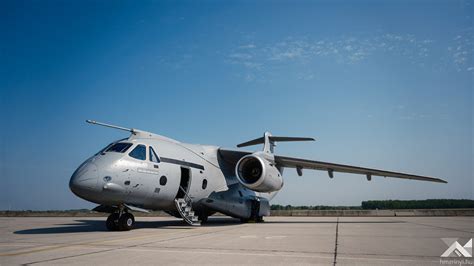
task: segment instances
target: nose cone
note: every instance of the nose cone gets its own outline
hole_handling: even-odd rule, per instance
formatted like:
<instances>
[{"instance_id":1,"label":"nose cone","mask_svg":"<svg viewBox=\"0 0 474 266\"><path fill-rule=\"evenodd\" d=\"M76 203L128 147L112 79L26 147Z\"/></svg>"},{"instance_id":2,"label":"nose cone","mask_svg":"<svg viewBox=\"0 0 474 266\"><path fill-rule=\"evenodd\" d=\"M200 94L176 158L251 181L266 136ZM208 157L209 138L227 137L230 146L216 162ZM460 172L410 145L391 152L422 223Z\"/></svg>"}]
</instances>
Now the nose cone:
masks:
<instances>
[{"instance_id":1,"label":"nose cone","mask_svg":"<svg viewBox=\"0 0 474 266\"><path fill-rule=\"evenodd\" d=\"M93 197L93 194L97 188L98 178L98 168L94 163L90 162L86 162L86 163L82 165L75 171L70 180L69 185L71 191L78 196L84 199L88 200Z\"/></svg>"}]
</instances>

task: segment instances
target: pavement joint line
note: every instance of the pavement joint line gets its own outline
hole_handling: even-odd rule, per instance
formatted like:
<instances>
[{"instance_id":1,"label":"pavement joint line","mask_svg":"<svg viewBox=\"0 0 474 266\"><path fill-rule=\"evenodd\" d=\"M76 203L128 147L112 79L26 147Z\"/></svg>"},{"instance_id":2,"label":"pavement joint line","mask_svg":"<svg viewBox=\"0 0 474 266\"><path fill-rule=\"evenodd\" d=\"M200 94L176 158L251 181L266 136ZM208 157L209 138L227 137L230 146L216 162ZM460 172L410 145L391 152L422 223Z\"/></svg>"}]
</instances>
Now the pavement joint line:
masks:
<instances>
[{"instance_id":1,"label":"pavement joint line","mask_svg":"<svg viewBox=\"0 0 474 266\"><path fill-rule=\"evenodd\" d=\"M208 250L226 252L231 252L235 251L242 252L250 252L248 253L256 252L265 253L263 252L281 253L298 254L296 253L307 254L326 254L331 257L332 257L333 252L324 252L304 251L284 250L266 249L268 250L260 249L230 249L210 248L198 247L200 248L181 246L178 247L174 246L162 246L156 247L145 245L143 247L147 248L151 251L152 249L159 251L160 249L167 250L173 250L179 249L183 251L201 250L204 251ZM433 259L440 258L437 256L420 256L409 254L401 254L393 255L389 254L359 253L354 253L338 252L338 258L344 259L353 258L352 256L359 256L360 258L364 258L364 256L368 256L397 257L397 256L408 257L423 259ZM85 243L83 244L79 244L71 245L71 248L84 246L89 248L98 249L104 249L105 247L109 248L118 246L100 246L92 245ZM398 259L392 258L386 258L386 260L392 259L396 260ZM128 249L125 245L124 249Z\"/></svg>"},{"instance_id":2,"label":"pavement joint line","mask_svg":"<svg viewBox=\"0 0 474 266\"><path fill-rule=\"evenodd\" d=\"M56 243L51 243L48 245L43 246L44 248L35 247L31 247L26 250L14 252L0 253L0 257L9 256L15 256L28 254L51 250L64 248L72 246L96 245L105 244L109 242L113 242L130 240L134 240L153 237L167 235L175 234L173 235L184 233L186 232L167 232L163 234L156 234L133 237L118 238L109 240L91 241L72 243L68 244ZM34 244L40 244L39 242ZM31 242L32 244L35 242Z\"/></svg>"},{"instance_id":3,"label":"pavement joint line","mask_svg":"<svg viewBox=\"0 0 474 266\"><path fill-rule=\"evenodd\" d=\"M149 252L184 253L205 254L234 255L267 256L280 256L284 257L307 258L318 258L329 259L333 258L332 253L325 256L322 252L320 256L312 252L284 251L267 250L256 252L248 252L251 250L238 250L238 252L233 252L233 250L213 250L215 251L200 250L203 248L193 249L185 249L174 247L172 249L164 248L153 248L123 247L124 248L119 248L97 251L84 254L80 254L67 257L24 264L26 265L57 260L64 259L86 255L91 255L103 252L114 251L121 249L124 250L130 250L136 252ZM420 262L420 260L400 258L385 258L363 257L342 256L337 257L341 260L358 260L381 261L406 262ZM430 259L422 262L438 262L438 260L432 260L437 257L418 257L421 258ZM371 255L363 254L363 256L384 256L386 255L377 254Z\"/></svg>"},{"instance_id":4,"label":"pavement joint line","mask_svg":"<svg viewBox=\"0 0 474 266\"><path fill-rule=\"evenodd\" d=\"M126 247L135 247L147 245L157 243L171 241L179 239L189 238L198 236L202 236L206 235L219 233L221 232L239 229L243 226L238 226L234 228L225 229L216 231L214 230L208 230L203 233L200 233L187 236L182 236L169 239L163 239L146 243L139 244L128 246Z\"/></svg>"},{"instance_id":5,"label":"pavement joint line","mask_svg":"<svg viewBox=\"0 0 474 266\"><path fill-rule=\"evenodd\" d=\"M181 236L183 237L178 237L174 238L155 241L150 242L146 243L132 245L126 246L120 246L118 247L105 250L85 253L56 258L44 260L31 262L24 264L26 265L30 265L39 263L55 261L63 259L71 258L76 257L91 255L99 253L103 253L111 251L119 250L123 249L141 247L139 246L147 245L160 242L173 241L171 240L186 238L186 236ZM237 226L237 227L216 231L209 231L201 234L197 234L187 237L192 237L201 235L212 234L221 232L226 231L239 229L243 226ZM183 232L184 233L187 231Z\"/></svg>"},{"instance_id":6,"label":"pavement joint line","mask_svg":"<svg viewBox=\"0 0 474 266\"><path fill-rule=\"evenodd\" d=\"M433 259L434 258L438 259L441 257L437 256L427 256L423 255L403 254L399 254L395 255L391 254L384 254L378 253L380 254L368 253L361 253L339 252L339 256L347 257L352 256L372 256L391 257L400 257L398 256L413 258L419 258L424 259L422 258L429 259Z\"/></svg>"},{"instance_id":7,"label":"pavement joint line","mask_svg":"<svg viewBox=\"0 0 474 266\"><path fill-rule=\"evenodd\" d=\"M474 220L469 217L428 218L410 217L391 217L387 220L401 224L393 226L362 224L363 220L354 218L354 222L348 222L345 217L332 217L332 224L325 225L319 222L327 220L314 218L314 222L308 227L303 219L301 226L297 225L300 220L274 219L274 223L268 223L268 226L255 224L242 224L227 226L194 227L187 230L160 230L161 226L140 228L131 232L109 232L102 230L97 231L98 225L90 230L78 232L74 231L61 233L34 233L9 237L16 230L31 226L30 224L11 225L9 230L1 230L0 234L6 236L0 242L0 246L4 253L35 251L31 255L4 257L0 257L0 262L12 262L32 264L38 263L43 264L58 263L63 264L84 261L98 262L105 257L120 255L126 261L135 256L151 259L157 256L162 256L171 259L177 254L182 253L187 262L192 263L195 257L219 258L220 254L223 261L233 261L234 257L249 256L248 261L257 261L264 262L270 260L282 261L287 256L289 262L304 261L310 263L341 264L353 263L360 264L438 264L440 259L438 252L442 245L433 243L419 253L417 242L413 242L413 238L421 238L427 241L436 240L441 233L458 237L471 236L474 229L470 222ZM261 238L267 235L275 235L282 232L287 226L292 239L276 243L246 245L247 241L233 242L238 236L256 234ZM401 237L400 243L413 244L413 249L399 248L399 245L392 245L389 250L376 245L360 248L345 245L345 239L349 237L349 243L354 239L361 238L361 243L372 243L378 239L371 240L367 238L380 237L382 242L391 243L390 237ZM354 223L355 228L362 228L353 234L346 228L354 228L345 223ZM287 244L296 243L314 243L315 245L297 246ZM317 237L324 235L322 240L311 240L306 237ZM315 228L314 233L309 234L303 233L310 228ZM344 224L340 234L338 226ZM333 231L336 224L337 238Z\"/></svg>"},{"instance_id":8,"label":"pavement joint line","mask_svg":"<svg viewBox=\"0 0 474 266\"><path fill-rule=\"evenodd\" d=\"M11 256L15 256L22 255L39 252L53 250L62 248L67 247L72 245L46 245L41 248L37 248L31 249L24 251L15 252L9 253L4 253L0 254L0 257Z\"/></svg>"},{"instance_id":9,"label":"pavement joint line","mask_svg":"<svg viewBox=\"0 0 474 266\"><path fill-rule=\"evenodd\" d=\"M291 253L286 251L282 251L274 252L276 251L260 252L242 252L220 251L215 251L217 250L211 251L195 249L197 250L183 250L178 248L174 249L153 249L147 248L143 249L143 248L138 249L136 248L128 248L133 251L156 252L179 253L184 253L182 252L191 253L204 254L235 255L240 255L249 256L247 255L256 256L271 256L298 257L315 258L319 258L332 259L333 257L331 253L326 256L322 255L315 255L314 253L308 254L294 254L298 252Z\"/></svg>"},{"instance_id":10,"label":"pavement joint line","mask_svg":"<svg viewBox=\"0 0 474 266\"><path fill-rule=\"evenodd\" d=\"M216 254L225 254L234 255L245 254L245 255L270 256L274 255L279 256L306 257L325 258L333 258L333 256L328 254L328 256L318 255L310 255L315 253L311 252L287 251L280 251L268 250L268 253L248 252L226 252L220 251L216 252L215 249L212 251L186 250L179 248L174 247L174 249L159 249L162 247L154 249L142 249L130 248L131 250L138 251L144 251L181 252L195 253ZM370 260L393 261L398 261L417 262L420 260L408 259L384 258L353 257L339 256L340 259L349 260L347 259ZM419 258L433 259L439 257L427 257L423 256ZM424 260L426 261L434 262L438 262L438 260ZM374 255L368 255L371 256L381 256L379 253ZM297 253L302 253L302 255L297 255ZM243 251L248 251L247 249Z\"/></svg>"},{"instance_id":11,"label":"pavement joint line","mask_svg":"<svg viewBox=\"0 0 474 266\"><path fill-rule=\"evenodd\" d=\"M338 231L339 221L339 217L337 217L336 224L335 241L334 256L333 265L335 266L337 262L337 258L338 244Z\"/></svg>"},{"instance_id":12,"label":"pavement joint line","mask_svg":"<svg viewBox=\"0 0 474 266\"><path fill-rule=\"evenodd\" d=\"M440 229L455 231L459 232L468 233L474 233L474 231L468 231L457 229L447 227L443 227L434 225L419 223L418 222L404 221L405 223L409 223L413 224L418 225L429 227ZM393 220L395 220L394 218Z\"/></svg>"},{"instance_id":13,"label":"pavement joint line","mask_svg":"<svg viewBox=\"0 0 474 266\"><path fill-rule=\"evenodd\" d=\"M154 252L177 253L188 253L222 255L234 255L257 256L277 256L286 257L309 258L318 258L331 259L334 257L328 254L328 256L311 254L297 254L298 252L290 253L292 252L283 251L275 252L271 251L265 252L243 252L215 251L191 250L183 250L178 248L172 249L161 249L141 248L134 247L130 248L122 248L125 250L130 250L136 252ZM399 258L382 258L360 257L350 257L340 256L339 259L346 260L362 260L385 261L412 262L420 262L420 260L409 259ZM439 262L439 260L423 260L423 262Z\"/></svg>"},{"instance_id":14,"label":"pavement joint line","mask_svg":"<svg viewBox=\"0 0 474 266\"><path fill-rule=\"evenodd\" d=\"M105 240L84 242L72 243L68 244L58 243L49 243L49 245L43 246L45 248L35 247L28 247L27 250L22 250L24 251L19 250L15 252L0 253L0 257L9 256L15 256L28 254L51 250L64 248L72 246L78 246L97 245L111 243L119 241L126 241L133 240L142 239L160 236L184 234L189 232L184 231L182 232L168 232L164 233L158 232L160 233L150 235L150 234L139 236L133 237L117 238L109 240ZM35 242L28 242L34 244L42 244ZM190 235L189 237L196 236L194 235ZM166 238L161 240L167 240ZM174 238L169 240L176 239Z\"/></svg>"},{"instance_id":15,"label":"pavement joint line","mask_svg":"<svg viewBox=\"0 0 474 266\"><path fill-rule=\"evenodd\" d=\"M385 258L381 258L355 257L349 257L339 256L339 260L363 260L382 261L388 261L407 262L420 262L420 260L406 259ZM428 262L439 263L439 258L436 260L425 260L422 262Z\"/></svg>"},{"instance_id":16,"label":"pavement joint line","mask_svg":"<svg viewBox=\"0 0 474 266\"><path fill-rule=\"evenodd\" d=\"M250 252L254 251L263 252L268 252L291 253L315 254L327 254L332 256L334 252L326 252L320 251L316 252L312 251L302 251L282 250L266 249L268 250L258 249L239 249L241 248L233 249L223 249L214 247L210 248L198 247L200 248L181 246L178 247L174 246L160 246L155 249L177 249L190 250L194 249L207 250L230 251L235 251L233 250ZM372 256L393 257L397 257L399 256L424 259L436 259L440 256L420 256L409 254L399 254L395 255L391 254L387 254L359 253L352 253L342 252L338 251L338 257L342 256L347 258L349 256ZM142 247L153 248L155 247L145 245Z\"/></svg>"},{"instance_id":17,"label":"pavement joint line","mask_svg":"<svg viewBox=\"0 0 474 266\"><path fill-rule=\"evenodd\" d=\"M145 245L143 247L160 249L164 249L168 250L175 249L191 250L193 249L206 250L210 250L231 251L243 251L250 252L254 251L263 252L279 252L292 253L323 254L327 254L331 256L332 258L333 252L328 252L320 251L322 252L306 251L282 250L270 249L252 249L236 248L234 249L224 248L208 247L210 248L200 247L198 248L194 247L178 246L180 247L172 246L157 246L157 247Z\"/></svg>"},{"instance_id":18,"label":"pavement joint line","mask_svg":"<svg viewBox=\"0 0 474 266\"><path fill-rule=\"evenodd\" d=\"M106 252L110 251L117 250L116 248L112 249L104 250L91 252L80 254L79 254L68 256L57 258L40 261L25 263L22 265L30 265L39 263L46 262L54 261L62 259L78 257L86 255L90 255L99 253Z\"/></svg>"},{"instance_id":19,"label":"pavement joint line","mask_svg":"<svg viewBox=\"0 0 474 266\"><path fill-rule=\"evenodd\" d=\"M40 244L42 243L34 242L20 242L10 243L6 242L4 243L0 243L0 246L10 246L15 245L19 246L36 245ZM52 245L57 245L60 243L49 243Z\"/></svg>"}]
</instances>

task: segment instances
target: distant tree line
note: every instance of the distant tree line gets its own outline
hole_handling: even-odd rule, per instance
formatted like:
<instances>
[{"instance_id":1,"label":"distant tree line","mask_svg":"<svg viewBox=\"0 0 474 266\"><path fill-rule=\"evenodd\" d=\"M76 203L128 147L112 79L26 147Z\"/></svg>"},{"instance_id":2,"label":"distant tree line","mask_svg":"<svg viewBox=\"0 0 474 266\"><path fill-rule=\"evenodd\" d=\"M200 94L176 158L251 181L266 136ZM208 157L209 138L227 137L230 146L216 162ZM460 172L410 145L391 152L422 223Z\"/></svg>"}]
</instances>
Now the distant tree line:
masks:
<instances>
[{"instance_id":1,"label":"distant tree line","mask_svg":"<svg viewBox=\"0 0 474 266\"><path fill-rule=\"evenodd\" d=\"M363 201L360 206L326 206L322 205L310 206L303 206L281 205L276 204L271 206L271 210L358 210L365 209L363 210L384 209L441 209L464 208L474 208L474 200L460 199L428 199L426 200L377 200Z\"/></svg>"},{"instance_id":2,"label":"distant tree line","mask_svg":"<svg viewBox=\"0 0 474 266\"><path fill-rule=\"evenodd\" d=\"M326 206L322 205L314 206L299 206L285 205L287 206L280 205L276 204L278 205L271 205L271 210L359 210L362 208L359 206Z\"/></svg>"},{"instance_id":3,"label":"distant tree line","mask_svg":"<svg viewBox=\"0 0 474 266\"><path fill-rule=\"evenodd\" d=\"M474 200L460 199L429 199L425 200L377 200L363 201L361 205L362 209L440 209L463 208L474 208Z\"/></svg>"}]
</instances>

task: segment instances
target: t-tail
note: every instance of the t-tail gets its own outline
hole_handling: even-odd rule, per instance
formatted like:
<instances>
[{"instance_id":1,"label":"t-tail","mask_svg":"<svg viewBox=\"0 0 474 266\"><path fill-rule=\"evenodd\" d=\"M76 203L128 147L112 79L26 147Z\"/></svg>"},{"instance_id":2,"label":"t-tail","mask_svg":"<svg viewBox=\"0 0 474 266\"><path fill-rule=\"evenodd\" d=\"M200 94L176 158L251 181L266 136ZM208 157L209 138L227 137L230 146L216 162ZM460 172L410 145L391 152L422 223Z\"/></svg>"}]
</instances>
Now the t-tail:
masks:
<instances>
[{"instance_id":1,"label":"t-tail","mask_svg":"<svg viewBox=\"0 0 474 266\"><path fill-rule=\"evenodd\" d=\"M272 136L270 132L265 132L263 137L262 137L238 144L237 147L242 147L251 146L259 144L264 144L263 151L267 153L273 153L274 151L274 147L276 146L276 142L280 142L301 141L315 141L315 139L314 138L304 137L292 137L276 136Z\"/></svg>"}]
</instances>

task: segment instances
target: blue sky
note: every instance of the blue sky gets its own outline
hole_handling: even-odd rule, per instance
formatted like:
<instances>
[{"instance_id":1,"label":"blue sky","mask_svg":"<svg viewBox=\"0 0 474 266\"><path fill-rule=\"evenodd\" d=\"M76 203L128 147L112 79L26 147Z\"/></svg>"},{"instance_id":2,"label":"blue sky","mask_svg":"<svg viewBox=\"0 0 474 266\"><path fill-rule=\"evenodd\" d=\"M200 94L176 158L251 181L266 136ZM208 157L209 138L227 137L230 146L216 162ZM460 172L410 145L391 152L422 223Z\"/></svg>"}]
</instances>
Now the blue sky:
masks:
<instances>
[{"instance_id":1,"label":"blue sky","mask_svg":"<svg viewBox=\"0 0 474 266\"><path fill-rule=\"evenodd\" d=\"M273 201L280 204L357 205L363 200L379 199L473 198L473 48L473 4L468 1L349 1L209 1L193 2L159 1L17 1L1 1L1 50L0 101L2 126L0 174L3 182L0 197L0 209L62 209L92 207L89 203L75 197L67 188L70 175L81 162L107 144L126 135L122 132L88 125L83 120L92 119L150 131L186 142L235 147L237 143L260 136L267 129L275 135L310 136L318 138L314 143L282 143L275 149L278 154L440 177L450 181L447 185L377 178L368 183L363 176L339 174L331 181L324 172L306 171L304 177L298 177L293 169L285 169L285 188Z\"/></svg>"}]
</instances>

